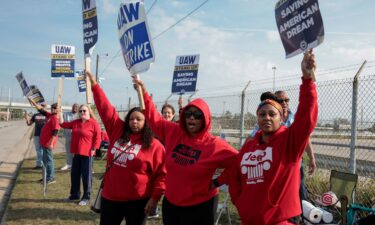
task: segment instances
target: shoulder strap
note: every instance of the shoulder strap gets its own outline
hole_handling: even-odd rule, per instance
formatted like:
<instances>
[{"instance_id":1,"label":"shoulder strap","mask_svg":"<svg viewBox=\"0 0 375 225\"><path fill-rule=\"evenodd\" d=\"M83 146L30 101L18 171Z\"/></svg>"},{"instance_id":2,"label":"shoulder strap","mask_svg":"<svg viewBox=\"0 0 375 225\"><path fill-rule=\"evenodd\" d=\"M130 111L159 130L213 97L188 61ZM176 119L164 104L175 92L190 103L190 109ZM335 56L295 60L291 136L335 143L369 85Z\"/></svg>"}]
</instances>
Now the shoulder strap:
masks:
<instances>
[{"instance_id":1,"label":"shoulder strap","mask_svg":"<svg viewBox=\"0 0 375 225\"><path fill-rule=\"evenodd\" d=\"M110 164L106 167L106 171L104 173L101 178L102 179L102 183L103 185L104 177L108 172L114 164L119 157L123 154L129 149L135 145L135 144L130 145L130 140L127 145L125 146L127 146L119 155L115 157L111 163L112 164Z\"/></svg>"}]
</instances>

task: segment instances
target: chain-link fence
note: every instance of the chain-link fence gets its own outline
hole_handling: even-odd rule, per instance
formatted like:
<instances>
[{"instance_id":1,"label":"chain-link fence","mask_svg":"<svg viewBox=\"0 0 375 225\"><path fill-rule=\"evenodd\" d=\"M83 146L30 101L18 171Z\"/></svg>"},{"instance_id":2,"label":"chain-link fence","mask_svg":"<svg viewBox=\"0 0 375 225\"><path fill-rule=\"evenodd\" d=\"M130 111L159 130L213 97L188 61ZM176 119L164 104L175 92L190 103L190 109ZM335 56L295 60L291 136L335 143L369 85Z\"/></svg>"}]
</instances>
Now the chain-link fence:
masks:
<instances>
[{"instance_id":1,"label":"chain-link fence","mask_svg":"<svg viewBox=\"0 0 375 225\"><path fill-rule=\"evenodd\" d=\"M347 172L355 171L359 177L356 190L355 202L369 207L375 204L375 91L375 75L360 77L357 90L353 90L354 84L354 79L346 79L317 82L319 112L318 123L311 137L318 169L313 176L306 176L306 183L310 193L319 194L329 191L329 180L330 170L337 170ZM243 138L247 137L254 127L256 123L255 111L260 101L260 94L270 89L256 90L249 89L242 102L241 93L223 96L203 97L209 105L212 112L212 133L216 135L224 134L228 142L239 150L240 144L240 130L241 118L244 118ZM289 105L291 110L296 110L298 103L299 85L276 88L286 91L290 99ZM306 154L304 158L304 170L308 169L309 160ZM156 104L159 110L164 102L157 102ZM241 116L241 102L244 110ZM167 103L177 105L176 101ZM353 110L353 101L357 101ZM356 121L355 127L352 121ZM357 118L352 118L353 114Z\"/></svg>"}]
</instances>

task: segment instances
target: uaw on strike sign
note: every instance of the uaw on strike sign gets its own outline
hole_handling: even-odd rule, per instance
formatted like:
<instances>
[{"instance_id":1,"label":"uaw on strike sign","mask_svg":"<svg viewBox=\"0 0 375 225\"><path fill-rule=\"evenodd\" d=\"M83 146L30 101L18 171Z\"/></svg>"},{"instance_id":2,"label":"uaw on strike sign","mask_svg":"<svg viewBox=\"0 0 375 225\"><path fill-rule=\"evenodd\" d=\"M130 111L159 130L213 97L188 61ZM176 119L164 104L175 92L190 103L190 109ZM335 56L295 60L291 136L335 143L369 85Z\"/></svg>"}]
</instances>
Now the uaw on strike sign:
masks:
<instances>
[{"instance_id":1,"label":"uaw on strike sign","mask_svg":"<svg viewBox=\"0 0 375 225\"><path fill-rule=\"evenodd\" d=\"M51 77L54 78L59 78L63 77L68 78L74 78L75 72L74 68L75 66L75 47L73 46L61 45L52 45L51 50L52 53L51 58Z\"/></svg>"},{"instance_id":2,"label":"uaw on strike sign","mask_svg":"<svg viewBox=\"0 0 375 225\"><path fill-rule=\"evenodd\" d=\"M177 56L176 59L175 67L173 75L172 88L172 93L175 94L179 94L181 95L185 93L191 92L195 92L196 88L197 78L199 63L199 55L186 55L184 56Z\"/></svg>"},{"instance_id":3,"label":"uaw on strike sign","mask_svg":"<svg viewBox=\"0 0 375 225\"><path fill-rule=\"evenodd\" d=\"M142 2L128 2L120 5L118 15L118 19L117 23L118 27L118 34L124 60L127 68L131 74L135 74L147 71L149 68L151 63L154 62L154 52L150 34L147 23L146 13Z\"/></svg>"},{"instance_id":4,"label":"uaw on strike sign","mask_svg":"<svg viewBox=\"0 0 375 225\"><path fill-rule=\"evenodd\" d=\"M323 42L324 38L324 30L323 23L319 7L318 0L281 0L276 3L275 12L276 21L280 35L286 54L286 58L289 58L317 46Z\"/></svg>"}]
</instances>

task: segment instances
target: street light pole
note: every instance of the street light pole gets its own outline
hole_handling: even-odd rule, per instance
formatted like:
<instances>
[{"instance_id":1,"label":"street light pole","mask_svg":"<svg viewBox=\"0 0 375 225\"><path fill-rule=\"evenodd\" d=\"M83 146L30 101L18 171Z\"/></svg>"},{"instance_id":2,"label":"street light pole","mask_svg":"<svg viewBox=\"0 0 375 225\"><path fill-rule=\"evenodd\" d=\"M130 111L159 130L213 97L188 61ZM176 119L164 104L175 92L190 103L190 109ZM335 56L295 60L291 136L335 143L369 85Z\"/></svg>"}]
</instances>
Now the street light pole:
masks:
<instances>
[{"instance_id":1,"label":"street light pole","mask_svg":"<svg viewBox=\"0 0 375 225\"><path fill-rule=\"evenodd\" d=\"M274 66L272 67L273 71L273 92L275 92L275 76L276 66Z\"/></svg>"},{"instance_id":2,"label":"street light pole","mask_svg":"<svg viewBox=\"0 0 375 225\"><path fill-rule=\"evenodd\" d=\"M96 61L96 81L97 83L99 79L98 78L98 73L99 59L99 54L97 54Z\"/></svg>"},{"instance_id":3,"label":"street light pole","mask_svg":"<svg viewBox=\"0 0 375 225\"><path fill-rule=\"evenodd\" d=\"M100 54L97 54L96 61L96 80L98 83L99 79L98 75L99 65L99 60ZM102 55L107 56L108 56L108 53L106 53Z\"/></svg>"}]
</instances>

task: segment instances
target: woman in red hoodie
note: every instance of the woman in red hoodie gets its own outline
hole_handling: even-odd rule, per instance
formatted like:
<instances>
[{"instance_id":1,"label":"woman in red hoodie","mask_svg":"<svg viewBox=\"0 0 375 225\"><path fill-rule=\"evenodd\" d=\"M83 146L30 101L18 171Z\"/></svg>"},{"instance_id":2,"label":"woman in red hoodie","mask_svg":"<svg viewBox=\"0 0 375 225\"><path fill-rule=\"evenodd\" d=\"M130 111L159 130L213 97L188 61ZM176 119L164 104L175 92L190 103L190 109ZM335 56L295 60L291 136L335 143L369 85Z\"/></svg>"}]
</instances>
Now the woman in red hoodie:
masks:
<instances>
[{"instance_id":1,"label":"woman in red hoodie","mask_svg":"<svg viewBox=\"0 0 375 225\"><path fill-rule=\"evenodd\" d=\"M248 225L252 224L261 225L278 225L297 224L298 218L301 213L300 199L299 197L300 175L299 171L300 163L305 147L316 124L318 112L316 87L309 70L315 70L316 66L314 56L311 51L304 58L301 65L303 75L300 90L299 103L294 122L289 128L281 126L282 118L282 108L280 104L273 100L269 99L261 102L257 109L257 117L260 130L253 139L245 143L237 157L237 161L231 169L226 171L232 176L228 176L229 180L229 190L233 202L237 208L243 225Z\"/></svg>"},{"instance_id":2,"label":"woman in red hoodie","mask_svg":"<svg viewBox=\"0 0 375 225\"><path fill-rule=\"evenodd\" d=\"M124 122L118 115L115 109L110 103L102 90L95 80L91 73L86 72L91 81L94 100L98 111L106 130L110 140L107 156L107 171L104 178L104 186L102 198L100 225L110 225L120 224L124 217L127 225L142 225L145 221L146 215L154 213L159 200L164 193L166 172L164 164L165 151L163 146L159 141L154 138L150 129L141 110L137 107L129 111Z\"/></svg>"},{"instance_id":3,"label":"woman in red hoodie","mask_svg":"<svg viewBox=\"0 0 375 225\"><path fill-rule=\"evenodd\" d=\"M174 122L165 120L157 110L152 100L148 94L142 81L136 78L132 81L143 91L145 106L144 114L152 130L165 145L166 153L166 166L168 174L166 178L166 189L162 207L163 221L164 225L213 225L218 197L218 189L211 186L214 173L219 168L228 168L236 157L238 151L219 138L214 136L209 133L211 126L211 114L208 105L201 99L197 99L191 102L181 110L180 118L178 124Z\"/></svg>"},{"instance_id":4,"label":"woman in red hoodie","mask_svg":"<svg viewBox=\"0 0 375 225\"><path fill-rule=\"evenodd\" d=\"M80 200L80 180L82 177L83 188L84 192L80 202L78 204L82 206L87 205L89 202L91 191L92 157L97 149L99 148L101 139L100 128L89 106L87 105L80 105L79 110L79 118L70 122L65 122L61 113L60 114L60 126L65 129L72 129L72 137L70 147L70 152L74 154L71 171L71 184L70 195L67 200L71 201Z\"/></svg>"}]
</instances>

